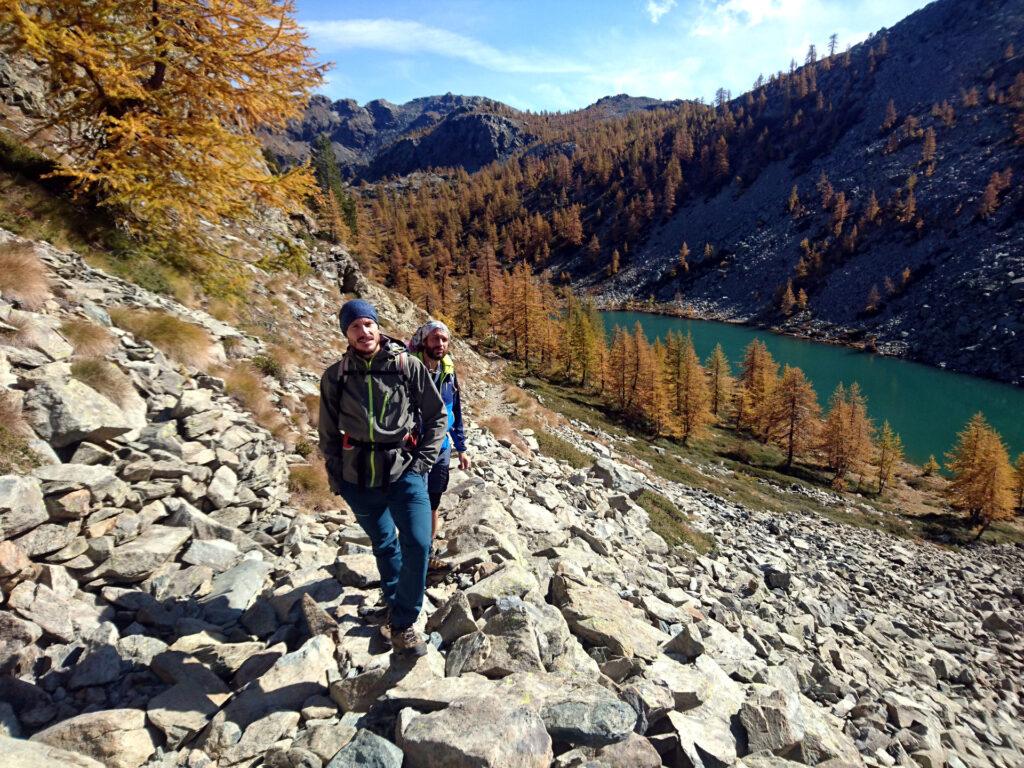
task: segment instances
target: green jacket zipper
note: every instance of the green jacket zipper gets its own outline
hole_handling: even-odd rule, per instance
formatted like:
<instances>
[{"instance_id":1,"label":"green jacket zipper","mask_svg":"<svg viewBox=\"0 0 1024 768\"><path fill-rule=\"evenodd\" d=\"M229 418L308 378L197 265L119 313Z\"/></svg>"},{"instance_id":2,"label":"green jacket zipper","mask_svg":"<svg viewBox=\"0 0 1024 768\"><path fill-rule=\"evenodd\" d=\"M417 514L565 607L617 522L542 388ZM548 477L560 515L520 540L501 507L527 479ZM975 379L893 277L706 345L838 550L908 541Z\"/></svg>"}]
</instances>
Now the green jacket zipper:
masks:
<instances>
[{"instance_id":1,"label":"green jacket zipper","mask_svg":"<svg viewBox=\"0 0 1024 768\"><path fill-rule=\"evenodd\" d=\"M370 487L376 486L375 475L375 460L376 452L373 446L375 440L374 433L374 404L372 384L372 377L367 374L366 378L368 393L368 427L369 441L371 445L370 452ZM371 367L373 358L369 360L364 361L368 372Z\"/></svg>"}]
</instances>

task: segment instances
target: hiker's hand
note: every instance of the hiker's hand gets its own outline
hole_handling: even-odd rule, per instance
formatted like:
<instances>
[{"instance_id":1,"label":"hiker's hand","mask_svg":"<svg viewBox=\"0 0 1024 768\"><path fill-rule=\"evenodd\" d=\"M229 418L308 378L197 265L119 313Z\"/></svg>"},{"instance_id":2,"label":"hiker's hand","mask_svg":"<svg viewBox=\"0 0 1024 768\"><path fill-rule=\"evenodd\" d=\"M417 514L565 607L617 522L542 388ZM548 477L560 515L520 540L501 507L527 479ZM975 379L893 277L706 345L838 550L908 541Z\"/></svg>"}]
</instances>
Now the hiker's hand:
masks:
<instances>
[{"instance_id":1,"label":"hiker's hand","mask_svg":"<svg viewBox=\"0 0 1024 768\"><path fill-rule=\"evenodd\" d=\"M461 470L465 471L469 469L471 465L471 461L467 453L459 453L459 466Z\"/></svg>"}]
</instances>

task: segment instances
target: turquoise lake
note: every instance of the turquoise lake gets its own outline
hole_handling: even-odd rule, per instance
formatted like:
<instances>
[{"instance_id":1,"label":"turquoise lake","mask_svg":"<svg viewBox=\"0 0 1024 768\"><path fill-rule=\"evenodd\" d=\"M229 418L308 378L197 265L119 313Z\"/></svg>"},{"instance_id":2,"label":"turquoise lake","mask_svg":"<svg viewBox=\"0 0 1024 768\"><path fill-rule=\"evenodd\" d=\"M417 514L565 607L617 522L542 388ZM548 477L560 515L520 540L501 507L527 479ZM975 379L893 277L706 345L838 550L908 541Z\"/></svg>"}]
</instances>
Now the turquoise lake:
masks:
<instances>
[{"instance_id":1,"label":"turquoise lake","mask_svg":"<svg viewBox=\"0 0 1024 768\"><path fill-rule=\"evenodd\" d=\"M689 320L635 312L603 312L602 316L609 334L617 325L630 329L639 321L649 339L663 339L670 329L691 334L698 355L705 362L716 343L720 343L736 376L746 346L755 338L761 339L779 364L799 366L813 383L823 410L836 384L858 382L868 401L869 412L878 428L886 419L903 440L907 458L917 463L924 463L931 453L942 463L945 453L954 445L957 434L975 412L981 411L1002 436L1011 452L1011 461L1024 449L1024 389L903 360L863 352L840 346L806 341L732 324L709 321Z\"/></svg>"}]
</instances>

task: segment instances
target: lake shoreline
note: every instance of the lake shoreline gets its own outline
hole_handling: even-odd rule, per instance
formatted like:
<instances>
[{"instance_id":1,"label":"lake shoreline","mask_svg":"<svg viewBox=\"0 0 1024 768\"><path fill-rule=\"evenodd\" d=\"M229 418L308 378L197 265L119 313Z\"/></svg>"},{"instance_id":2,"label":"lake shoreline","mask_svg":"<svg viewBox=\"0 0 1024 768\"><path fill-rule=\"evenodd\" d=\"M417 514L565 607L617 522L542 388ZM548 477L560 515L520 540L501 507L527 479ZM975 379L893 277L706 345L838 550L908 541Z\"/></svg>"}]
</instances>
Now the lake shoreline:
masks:
<instances>
[{"instance_id":1,"label":"lake shoreline","mask_svg":"<svg viewBox=\"0 0 1024 768\"><path fill-rule=\"evenodd\" d=\"M743 322L703 317L698 313L680 311L649 312L643 311L604 309L601 313L607 334L617 326L632 329L638 321L649 340L663 339L670 330L692 335L700 359L707 359L716 343L721 344L734 373L739 371L746 348L753 339L760 337L779 364L800 367L814 386L820 405L824 410L836 386L858 383L868 400L869 412L879 428L885 420L903 437L909 459L922 465L930 455L941 456L955 444L957 434L976 412L982 411L1014 453L1024 451L1024 389L1004 382L933 365L905 356L882 353L842 338L820 339L812 334L799 335Z\"/></svg>"},{"instance_id":2,"label":"lake shoreline","mask_svg":"<svg viewBox=\"0 0 1024 768\"><path fill-rule=\"evenodd\" d=\"M603 300L598 297L595 301L596 308L602 312L631 312L687 320L722 323L804 341L842 347L872 355L911 362L937 370L970 377L1023 390L1024 383L953 366L935 363L914 354L911 346L905 342L880 340L863 330L847 328L822 321L815 321L813 333L796 328L759 323L753 320L725 316L670 304L652 304L632 300L620 301ZM866 335L866 339L854 338L859 335Z\"/></svg>"}]
</instances>

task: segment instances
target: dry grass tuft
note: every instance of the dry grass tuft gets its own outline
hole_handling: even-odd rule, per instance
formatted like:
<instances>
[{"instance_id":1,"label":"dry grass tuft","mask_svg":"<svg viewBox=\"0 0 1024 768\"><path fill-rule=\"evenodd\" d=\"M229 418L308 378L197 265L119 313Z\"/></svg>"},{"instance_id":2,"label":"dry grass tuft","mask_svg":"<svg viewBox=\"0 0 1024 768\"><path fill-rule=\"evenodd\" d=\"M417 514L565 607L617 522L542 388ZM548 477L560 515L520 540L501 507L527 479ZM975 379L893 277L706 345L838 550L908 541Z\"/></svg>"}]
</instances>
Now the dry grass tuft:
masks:
<instances>
[{"instance_id":1,"label":"dry grass tuft","mask_svg":"<svg viewBox=\"0 0 1024 768\"><path fill-rule=\"evenodd\" d=\"M270 400L270 396L263 384L263 376L254 366L245 362L239 362L220 369L217 373L224 379L226 392L233 397L247 410L252 414L256 423L266 429L277 439L289 446L293 445L297 439L288 421L276 408Z\"/></svg>"},{"instance_id":2,"label":"dry grass tuft","mask_svg":"<svg viewBox=\"0 0 1024 768\"><path fill-rule=\"evenodd\" d=\"M151 343L175 361L200 369L209 365L212 345L212 339L205 329L163 311L135 310L123 308L115 308L109 311L113 322L119 327L132 333L138 339L147 341Z\"/></svg>"},{"instance_id":3,"label":"dry grass tuft","mask_svg":"<svg viewBox=\"0 0 1024 768\"><path fill-rule=\"evenodd\" d=\"M3 323L10 328L0 327L0 343L10 346L21 347L31 342L33 334L33 324L25 317L11 317Z\"/></svg>"},{"instance_id":4,"label":"dry grass tuft","mask_svg":"<svg viewBox=\"0 0 1024 768\"><path fill-rule=\"evenodd\" d=\"M289 487L292 494L291 504L298 507L313 510L337 509L339 505L338 498L331 492L324 463L320 457L316 456L311 459L309 464L301 465L293 465L290 470Z\"/></svg>"},{"instance_id":5,"label":"dry grass tuft","mask_svg":"<svg viewBox=\"0 0 1024 768\"><path fill-rule=\"evenodd\" d=\"M507 441L520 451L528 455L530 451L529 447L515 429L509 419L503 415L494 415L482 421L482 425L490 431L497 439Z\"/></svg>"},{"instance_id":6,"label":"dry grass tuft","mask_svg":"<svg viewBox=\"0 0 1024 768\"><path fill-rule=\"evenodd\" d=\"M12 394L0 392L0 475L26 473L38 465L38 460L29 447L29 439L34 435L23 417L20 405Z\"/></svg>"},{"instance_id":7,"label":"dry grass tuft","mask_svg":"<svg viewBox=\"0 0 1024 768\"><path fill-rule=\"evenodd\" d=\"M7 298L16 300L20 305L28 309L38 309L52 296L45 266L36 254L33 246L27 243L18 243L8 242L0 245L0 294Z\"/></svg>"},{"instance_id":8,"label":"dry grass tuft","mask_svg":"<svg viewBox=\"0 0 1024 768\"><path fill-rule=\"evenodd\" d=\"M132 384L128 376L115 365L99 358L83 358L72 363L71 372L73 377L106 397L118 405L123 406L133 388Z\"/></svg>"},{"instance_id":9,"label":"dry grass tuft","mask_svg":"<svg viewBox=\"0 0 1024 768\"><path fill-rule=\"evenodd\" d=\"M222 322L232 325L238 325L238 316L235 300L228 298L214 298L209 301L206 311L209 315Z\"/></svg>"},{"instance_id":10,"label":"dry grass tuft","mask_svg":"<svg viewBox=\"0 0 1024 768\"><path fill-rule=\"evenodd\" d=\"M114 347L114 340L112 334L104 327L89 320L77 318L73 318L62 323L60 330L65 339L74 347L75 355L79 357L102 357L109 353Z\"/></svg>"},{"instance_id":11,"label":"dry grass tuft","mask_svg":"<svg viewBox=\"0 0 1024 768\"><path fill-rule=\"evenodd\" d=\"M320 398L316 395L306 395L301 399L306 410L308 424L312 429L317 429L319 425Z\"/></svg>"}]
</instances>

